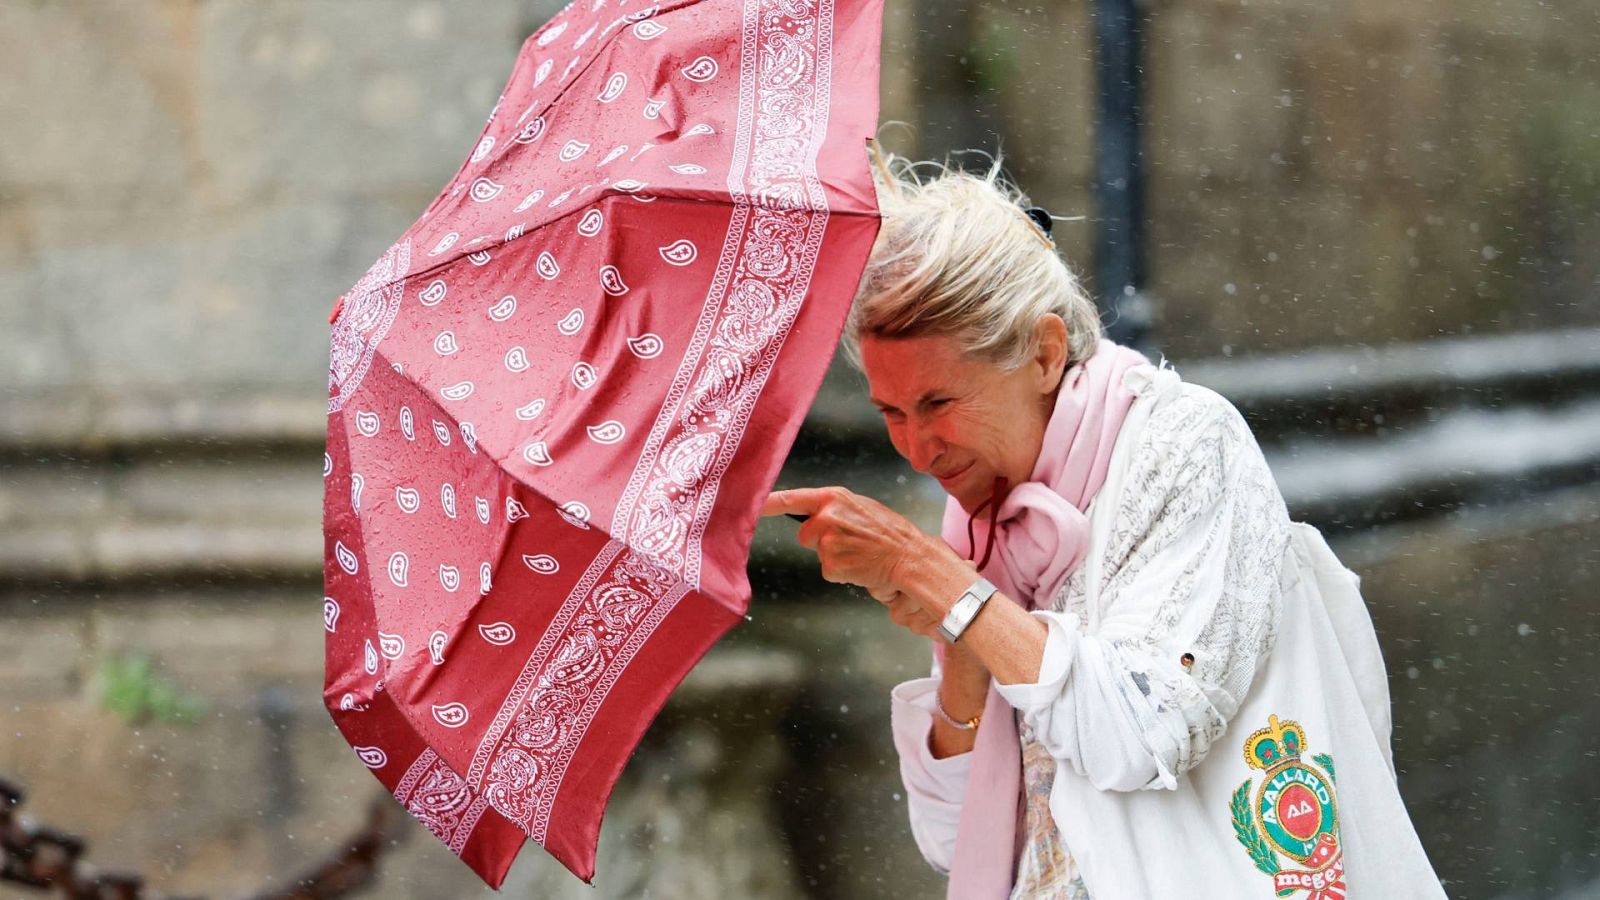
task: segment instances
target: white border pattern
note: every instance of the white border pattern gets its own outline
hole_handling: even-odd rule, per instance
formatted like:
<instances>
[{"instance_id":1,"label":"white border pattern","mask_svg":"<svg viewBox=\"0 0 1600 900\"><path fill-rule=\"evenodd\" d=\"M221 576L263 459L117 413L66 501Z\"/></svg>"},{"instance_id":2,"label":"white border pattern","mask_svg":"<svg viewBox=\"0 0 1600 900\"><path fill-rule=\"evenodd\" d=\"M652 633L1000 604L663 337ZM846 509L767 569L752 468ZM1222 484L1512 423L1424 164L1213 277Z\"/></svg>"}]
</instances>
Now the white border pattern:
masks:
<instances>
[{"instance_id":1,"label":"white border pattern","mask_svg":"<svg viewBox=\"0 0 1600 900\"><path fill-rule=\"evenodd\" d=\"M476 749L465 780L495 809L544 845L556 798L570 762L601 705L644 643L699 578L701 541L718 489L775 360L800 310L828 221L826 198L815 164L825 136L831 87L833 0L745 0L742 34L738 126L728 188L735 207L697 328L613 519L612 537L565 599ZM805 141L802 171L794 172L796 134Z\"/></svg>"},{"instance_id":2,"label":"white border pattern","mask_svg":"<svg viewBox=\"0 0 1600 900\"><path fill-rule=\"evenodd\" d=\"M612 520L611 533L699 587L702 539L723 477L805 296L829 217L825 191L817 174L817 158L826 134L831 89L833 0L747 0L744 10L737 133L727 188L736 205L696 331ZM805 139L803 168L793 171L795 135Z\"/></svg>"},{"instance_id":3,"label":"white border pattern","mask_svg":"<svg viewBox=\"0 0 1600 900\"><path fill-rule=\"evenodd\" d=\"M405 808L454 853L459 856L487 805L481 797L432 750L426 750L413 762L394 790L394 796Z\"/></svg>"},{"instance_id":4,"label":"white border pattern","mask_svg":"<svg viewBox=\"0 0 1600 900\"><path fill-rule=\"evenodd\" d=\"M402 301L410 265L411 245L409 240L403 240L391 246L369 269L341 300L339 311L331 327L328 414L339 412L364 379L376 349L394 322Z\"/></svg>"}]
</instances>

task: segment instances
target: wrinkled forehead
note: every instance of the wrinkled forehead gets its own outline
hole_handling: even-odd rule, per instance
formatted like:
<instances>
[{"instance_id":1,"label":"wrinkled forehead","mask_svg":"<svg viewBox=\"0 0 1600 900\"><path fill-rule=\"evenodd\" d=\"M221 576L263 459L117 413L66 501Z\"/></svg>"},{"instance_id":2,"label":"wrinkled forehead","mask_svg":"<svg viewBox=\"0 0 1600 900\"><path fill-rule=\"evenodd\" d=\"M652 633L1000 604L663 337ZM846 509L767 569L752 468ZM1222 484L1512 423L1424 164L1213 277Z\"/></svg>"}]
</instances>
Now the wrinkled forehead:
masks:
<instances>
[{"instance_id":1,"label":"wrinkled forehead","mask_svg":"<svg viewBox=\"0 0 1600 900\"><path fill-rule=\"evenodd\" d=\"M955 390L982 377L994 368L991 363L963 350L954 338L942 334L904 338L864 337L860 343L862 365L873 401L896 406L926 398L929 393Z\"/></svg>"}]
</instances>

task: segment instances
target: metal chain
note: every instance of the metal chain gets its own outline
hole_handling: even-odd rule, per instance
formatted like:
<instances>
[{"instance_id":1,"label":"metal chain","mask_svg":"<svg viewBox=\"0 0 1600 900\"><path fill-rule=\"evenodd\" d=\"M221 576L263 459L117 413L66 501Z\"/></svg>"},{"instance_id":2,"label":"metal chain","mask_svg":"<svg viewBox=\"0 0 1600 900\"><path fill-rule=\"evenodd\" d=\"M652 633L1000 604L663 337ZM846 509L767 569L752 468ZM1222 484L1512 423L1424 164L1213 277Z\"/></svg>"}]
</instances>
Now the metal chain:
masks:
<instances>
[{"instance_id":1,"label":"metal chain","mask_svg":"<svg viewBox=\"0 0 1600 900\"><path fill-rule=\"evenodd\" d=\"M143 900L142 879L135 875L95 871L81 859L86 847L85 840L68 833L37 825L16 811L24 799L23 791L9 782L0 779L0 880L46 889L53 888L66 897L114 900Z\"/></svg>"},{"instance_id":2,"label":"metal chain","mask_svg":"<svg viewBox=\"0 0 1600 900\"><path fill-rule=\"evenodd\" d=\"M98 871L82 859L88 843L77 835L35 824L30 818L17 812L25 797L20 787L0 778L0 881L38 888L72 900L180 900L173 896L145 891L142 877L135 874ZM375 881L381 854L404 838L409 815L386 794L374 799L362 830L341 845L344 849L303 875L291 880L289 887L255 893L254 900L328 900L344 896Z\"/></svg>"}]
</instances>

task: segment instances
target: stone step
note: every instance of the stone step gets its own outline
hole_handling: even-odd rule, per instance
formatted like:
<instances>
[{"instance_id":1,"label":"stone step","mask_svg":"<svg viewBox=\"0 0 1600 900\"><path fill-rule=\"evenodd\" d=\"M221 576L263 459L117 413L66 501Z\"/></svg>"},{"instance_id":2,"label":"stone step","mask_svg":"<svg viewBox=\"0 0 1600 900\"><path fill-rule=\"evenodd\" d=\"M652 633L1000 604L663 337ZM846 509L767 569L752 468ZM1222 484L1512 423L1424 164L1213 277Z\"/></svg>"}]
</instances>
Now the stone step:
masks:
<instances>
[{"instance_id":1,"label":"stone step","mask_svg":"<svg viewBox=\"0 0 1600 900\"><path fill-rule=\"evenodd\" d=\"M1293 514L1325 528L1361 528L1378 522L1427 516L1469 505L1496 505L1555 488L1600 480L1600 397L1592 396L1553 406L1527 406L1498 410L1466 408L1451 410L1404 427L1385 426L1374 436L1331 439L1302 436L1266 448L1266 456Z\"/></svg>"},{"instance_id":2,"label":"stone step","mask_svg":"<svg viewBox=\"0 0 1600 900\"><path fill-rule=\"evenodd\" d=\"M202 455L157 453L120 458L100 457L66 463L54 458L12 463L0 488L0 571L5 579L27 581L282 576L313 580L321 568L321 479L317 448L302 447L263 454ZM1267 448L1267 457L1295 517L1331 531L1357 530L1379 523L1414 519L1468 506L1494 506L1529 494L1600 479L1600 399L1581 399L1558 407L1456 412L1376 438L1300 439ZM932 533L938 528L945 498L937 483L900 463L869 456L841 462L798 455L783 470L776 485L781 488L838 484L883 501ZM751 573L776 579L802 577L815 569L814 557L794 542L795 523L779 517L758 524L751 555Z\"/></svg>"},{"instance_id":3,"label":"stone step","mask_svg":"<svg viewBox=\"0 0 1600 900\"><path fill-rule=\"evenodd\" d=\"M1425 342L1320 349L1280 355L1177 361L1173 364L1185 380L1210 387L1240 408L1265 446L1305 434L1318 435L1332 431L1366 433L1429 418L1449 409L1541 404L1578 394L1600 394L1600 328L1578 328L1483 337L1442 338ZM800 445L864 445L888 452L880 418L868 401L864 378L836 358L807 421Z\"/></svg>"},{"instance_id":4,"label":"stone step","mask_svg":"<svg viewBox=\"0 0 1600 900\"><path fill-rule=\"evenodd\" d=\"M0 394L0 454L8 473L0 486L0 580L202 579L231 575L315 578L320 570L320 459L326 410L316 395L145 394L111 399L62 393ZM1250 416L1294 515L1328 529L1344 530L1439 513L1468 504L1499 503L1523 494L1593 480L1600 470L1600 328L1348 351L1315 351L1290 357L1202 362L1183 367L1184 377L1219 388ZM893 454L860 376L836 361L779 478L779 488L839 484L882 500L933 532L945 500L935 481L915 474ZM798 574L815 569L814 558L793 543L793 522L761 522L752 549L751 571ZM1496 409L1478 403L1486 396L1512 404ZM1405 408L1391 420L1377 410Z\"/></svg>"},{"instance_id":5,"label":"stone step","mask_svg":"<svg viewBox=\"0 0 1600 900\"><path fill-rule=\"evenodd\" d=\"M1184 361L1175 364L1186 379L1218 390L1245 413L1265 444L1275 442L1278 433L1324 433L1342 423L1378 427L1441 408L1549 402L1554 397L1600 392L1600 328L1574 328L1494 336L1445 338L1425 342L1323 349L1281 355ZM315 381L272 388L176 386L113 394L70 386L25 391L0 391L0 454L36 452L105 452L177 445L321 446L326 428L324 397ZM851 455L891 455L879 416L867 400L865 380L839 357L833 361L796 444L797 456L812 448L850 447Z\"/></svg>"}]
</instances>

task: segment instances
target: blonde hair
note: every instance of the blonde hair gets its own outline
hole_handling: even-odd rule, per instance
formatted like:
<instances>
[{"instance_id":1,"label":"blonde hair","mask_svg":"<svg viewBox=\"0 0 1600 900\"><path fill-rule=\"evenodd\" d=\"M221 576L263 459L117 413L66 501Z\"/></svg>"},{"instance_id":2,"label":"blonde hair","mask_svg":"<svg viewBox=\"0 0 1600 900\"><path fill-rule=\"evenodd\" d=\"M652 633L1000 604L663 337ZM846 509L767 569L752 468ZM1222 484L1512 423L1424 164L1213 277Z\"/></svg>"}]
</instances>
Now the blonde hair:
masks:
<instances>
[{"instance_id":1,"label":"blonde hair","mask_svg":"<svg viewBox=\"0 0 1600 900\"><path fill-rule=\"evenodd\" d=\"M1042 317L1053 312L1064 320L1068 335L1068 367L1092 356L1103 333L1097 309L1043 230L1025 212L1027 196L1001 176L1001 157L996 155L989 170L981 175L935 162L914 163L881 150L873 140L874 176L883 220L845 326L844 348L852 366L862 368L859 344L861 337L904 338L936 335L952 338L964 351L978 355L1009 371L1021 366L1036 351L1034 329ZM916 170L932 165L938 172L924 181Z\"/></svg>"}]
</instances>

